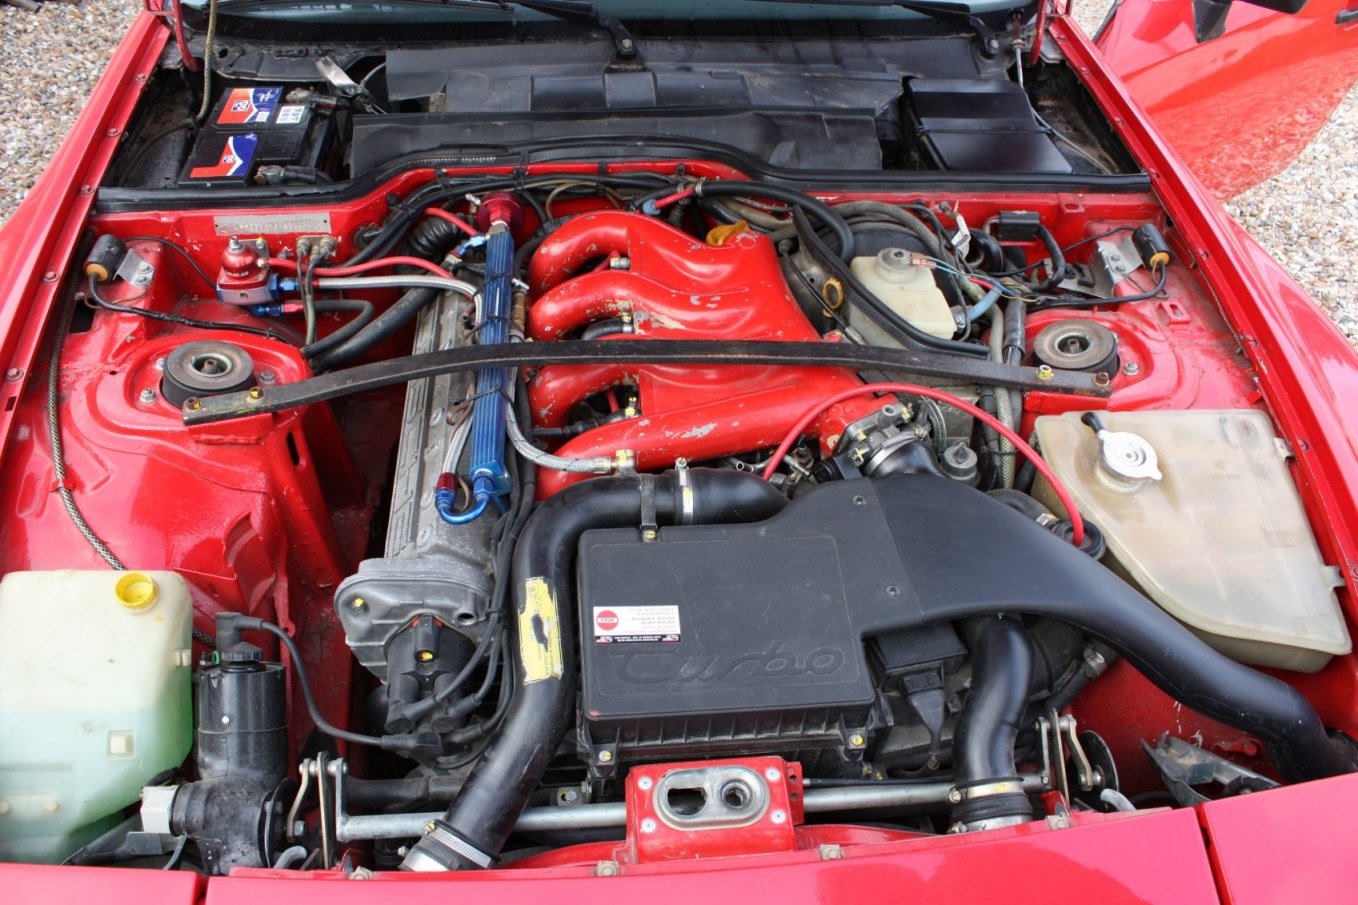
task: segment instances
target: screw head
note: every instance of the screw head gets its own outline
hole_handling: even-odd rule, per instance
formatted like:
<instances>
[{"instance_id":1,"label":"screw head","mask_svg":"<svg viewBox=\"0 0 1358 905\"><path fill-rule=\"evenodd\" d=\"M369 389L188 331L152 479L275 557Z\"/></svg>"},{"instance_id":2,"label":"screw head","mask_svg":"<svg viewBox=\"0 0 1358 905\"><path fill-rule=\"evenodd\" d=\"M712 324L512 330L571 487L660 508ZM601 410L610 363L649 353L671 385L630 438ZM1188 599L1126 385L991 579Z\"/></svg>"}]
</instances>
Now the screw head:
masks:
<instances>
[{"instance_id":1,"label":"screw head","mask_svg":"<svg viewBox=\"0 0 1358 905\"><path fill-rule=\"evenodd\" d=\"M608 750L603 750L598 753L597 758L598 762L603 763L612 763L614 755L612 751Z\"/></svg>"},{"instance_id":2,"label":"screw head","mask_svg":"<svg viewBox=\"0 0 1358 905\"><path fill-rule=\"evenodd\" d=\"M24 374L24 370L20 368L15 367L13 368L9 368L5 373L5 380L11 382L16 381L22 378Z\"/></svg>"},{"instance_id":3,"label":"screw head","mask_svg":"<svg viewBox=\"0 0 1358 905\"><path fill-rule=\"evenodd\" d=\"M641 777L638 781L638 787L643 790L649 790L653 784L653 780L649 777Z\"/></svg>"},{"instance_id":4,"label":"screw head","mask_svg":"<svg viewBox=\"0 0 1358 905\"><path fill-rule=\"evenodd\" d=\"M263 390L257 386L251 388L249 392L249 397L253 400L260 400L263 396Z\"/></svg>"},{"instance_id":5,"label":"screw head","mask_svg":"<svg viewBox=\"0 0 1358 905\"><path fill-rule=\"evenodd\" d=\"M436 828L436 823L432 822L425 823L423 828L426 833L432 833Z\"/></svg>"},{"instance_id":6,"label":"screw head","mask_svg":"<svg viewBox=\"0 0 1358 905\"><path fill-rule=\"evenodd\" d=\"M641 823L641 829L643 833L651 833L655 831L657 827L656 821L654 819L647 817Z\"/></svg>"},{"instance_id":7,"label":"screw head","mask_svg":"<svg viewBox=\"0 0 1358 905\"><path fill-rule=\"evenodd\" d=\"M865 743L865 739L863 735L855 733L849 737L849 742L852 747L862 747Z\"/></svg>"},{"instance_id":8,"label":"screw head","mask_svg":"<svg viewBox=\"0 0 1358 905\"><path fill-rule=\"evenodd\" d=\"M948 794L948 802L955 804L962 802L962 795L960 791L956 789L951 789Z\"/></svg>"},{"instance_id":9,"label":"screw head","mask_svg":"<svg viewBox=\"0 0 1358 905\"><path fill-rule=\"evenodd\" d=\"M1140 371L1140 367L1138 363L1134 362L1127 362L1124 366L1123 373L1128 376L1136 376Z\"/></svg>"},{"instance_id":10,"label":"screw head","mask_svg":"<svg viewBox=\"0 0 1358 905\"><path fill-rule=\"evenodd\" d=\"M1051 380L1054 376L1054 370L1049 366L1045 364L1037 366L1036 375L1039 380Z\"/></svg>"},{"instance_id":11,"label":"screw head","mask_svg":"<svg viewBox=\"0 0 1358 905\"><path fill-rule=\"evenodd\" d=\"M356 613L361 614L365 613L368 609L368 605L365 599L361 597L354 597L350 604L351 610Z\"/></svg>"},{"instance_id":12,"label":"screw head","mask_svg":"<svg viewBox=\"0 0 1358 905\"><path fill-rule=\"evenodd\" d=\"M787 813L780 809L778 810L774 810L770 815L771 821L775 824L781 824L787 821Z\"/></svg>"},{"instance_id":13,"label":"screw head","mask_svg":"<svg viewBox=\"0 0 1358 905\"><path fill-rule=\"evenodd\" d=\"M152 387L147 387L142 389L139 395L139 401L143 404L151 404L155 402L157 398L156 392Z\"/></svg>"}]
</instances>

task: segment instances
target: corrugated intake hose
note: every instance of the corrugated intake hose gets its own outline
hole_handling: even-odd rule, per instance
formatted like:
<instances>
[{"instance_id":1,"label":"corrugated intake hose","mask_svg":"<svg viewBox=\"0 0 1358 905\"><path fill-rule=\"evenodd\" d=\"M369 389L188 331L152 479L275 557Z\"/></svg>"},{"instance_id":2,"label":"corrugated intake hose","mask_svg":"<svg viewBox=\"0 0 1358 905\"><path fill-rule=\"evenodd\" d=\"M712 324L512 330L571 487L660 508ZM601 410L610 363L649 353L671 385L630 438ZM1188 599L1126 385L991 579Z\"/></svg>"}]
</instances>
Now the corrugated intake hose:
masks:
<instances>
[{"instance_id":1,"label":"corrugated intake hose","mask_svg":"<svg viewBox=\"0 0 1358 905\"><path fill-rule=\"evenodd\" d=\"M953 831L972 831L1022 823L1032 819L1032 807L1024 790L1015 761L1014 744L1025 716L1034 673L1034 657L1031 642L1021 622L1015 618L997 617L974 620L972 647L972 687L966 699L954 739L954 792L962 798L952 808L951 821Z\"/></svg>"},{"instance_id":2,"label":"corrugated intake hose","mask_svg":"<svg viewBox=\"0 0 1358 905\"><path fill-rule=\"evenodd\" d=\"M755 476L733 471L695 469L686 473L599 478L566 488L549 499L532 515L516 548L511 575L515 607L513 618L514 681L519 685L500 729L446 814L407 854L401 869L412 871L440 871L492 866L572 722L576 699L576 651L573 572L577 545L586 529L637 526L653 516L656 524L738 522L766 519L788 503L780 493Z\"/></svg>"}]
</instances>

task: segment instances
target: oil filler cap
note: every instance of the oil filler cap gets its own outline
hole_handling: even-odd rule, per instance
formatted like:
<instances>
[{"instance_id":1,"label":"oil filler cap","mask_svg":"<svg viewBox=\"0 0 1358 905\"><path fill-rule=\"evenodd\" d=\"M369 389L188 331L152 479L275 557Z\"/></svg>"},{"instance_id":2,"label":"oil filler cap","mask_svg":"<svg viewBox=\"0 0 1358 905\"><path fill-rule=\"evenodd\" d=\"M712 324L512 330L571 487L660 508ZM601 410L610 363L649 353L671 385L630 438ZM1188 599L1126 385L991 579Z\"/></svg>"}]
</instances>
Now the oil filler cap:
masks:
<instances>
[{"instance_id":1,"label":"oil filler cap","mask_svg":"<svg viewBox=\"0 0 1358 905\"><path fill-rule=\"evenodd\" d=\"M254 385L255 380L253 360L246 350L231 343L215 341L195 341L180 346L167 356L161 386L162 396L172 404L180 408L189 398L213 396L245 390Z\"/></svg>"}]
</instances>

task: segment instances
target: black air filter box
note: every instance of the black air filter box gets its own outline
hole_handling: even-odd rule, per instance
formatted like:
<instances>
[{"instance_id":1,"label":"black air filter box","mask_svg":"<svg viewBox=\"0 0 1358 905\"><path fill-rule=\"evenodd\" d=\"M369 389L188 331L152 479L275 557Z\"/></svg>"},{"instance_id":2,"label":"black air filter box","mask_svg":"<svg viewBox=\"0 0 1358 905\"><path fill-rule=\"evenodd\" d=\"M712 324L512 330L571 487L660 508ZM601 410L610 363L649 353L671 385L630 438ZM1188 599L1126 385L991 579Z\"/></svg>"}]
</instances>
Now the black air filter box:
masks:
<instances>
[{"instance_id":1,"label":"black air filter box","mask_svg":"<svg viewBox=\"0 0 1358 905\"><path fill-rule=\"evenodd\" d=\"M852 626L834 538L823 535L773 538L742 531L743 537L727 537L725 528L714 526L661 530L659 540L644 544L634 529L594 530L583 535L578 563L583 685L582 735L597 776L604 764L740 753L781 753L792 756L815 749L835 749L845 764L860 760L869 732L878 726L877 697L858 633Z\"/></svg>"}]
</instances>

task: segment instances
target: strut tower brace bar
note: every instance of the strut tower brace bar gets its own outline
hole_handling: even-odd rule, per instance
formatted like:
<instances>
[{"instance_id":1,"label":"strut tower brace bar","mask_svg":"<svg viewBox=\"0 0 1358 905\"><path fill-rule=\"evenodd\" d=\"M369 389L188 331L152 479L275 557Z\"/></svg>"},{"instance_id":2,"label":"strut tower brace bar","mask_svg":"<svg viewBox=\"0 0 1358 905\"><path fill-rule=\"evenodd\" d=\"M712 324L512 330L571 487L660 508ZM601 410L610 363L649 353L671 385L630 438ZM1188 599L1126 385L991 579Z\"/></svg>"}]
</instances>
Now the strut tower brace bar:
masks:
<instances>
[{"instance_id":1,"label":"strut tower brace bar","mask_svg":"<svg viewBox=\"0 0 1358 905\"><path fill-rule=\"evenodd\" d=\"M996 386L1107 398L1111 393L1110 375L1008 365L926 351L826 342L688 340L652 340L638 339L487 344L449 349L348 368L291 384L186 400L182 418L186 425L213 423L256 414L273 412L439 375L491 367L527 367L605 363L804 366L873 370Z\"/></svg>"}]
</instances>

